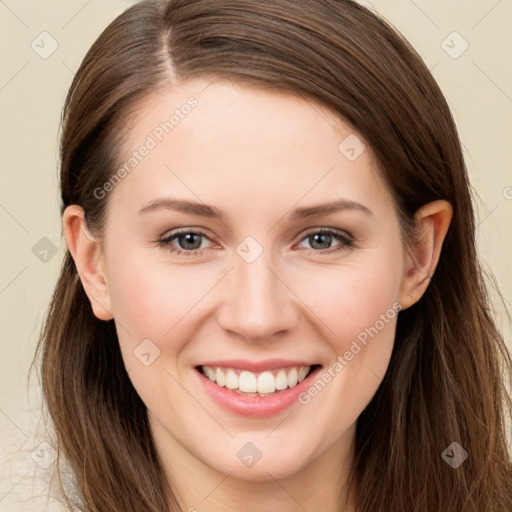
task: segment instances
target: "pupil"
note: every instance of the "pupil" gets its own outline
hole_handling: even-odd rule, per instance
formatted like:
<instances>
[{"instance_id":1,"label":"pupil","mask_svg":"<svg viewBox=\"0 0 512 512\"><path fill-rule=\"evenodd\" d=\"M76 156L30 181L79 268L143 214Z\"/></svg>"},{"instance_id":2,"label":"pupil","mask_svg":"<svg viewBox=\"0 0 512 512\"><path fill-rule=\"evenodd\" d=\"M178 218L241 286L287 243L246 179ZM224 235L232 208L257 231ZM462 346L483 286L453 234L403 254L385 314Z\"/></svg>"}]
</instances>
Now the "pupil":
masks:
<instances>
[{"instance_id":1,"label":"pupil","mask_svg":"<svg viewBox=\"0 0 512 512\"><path fill-rule=\"evenodd\" d=\"M195 241L196 243L198 238L199 239L201 235L200 235L193 233L188 233L186 234L181 236L180 238L185 240L184 244L180 243L180 246L184 249L196 249L199 247L190 247L187 245L194 245L194 238L196 239Z\"/></svg>"},{"instance_id":2,"label":"pupil","mask_svg":"<svg viewBox=\"0 0 512 512\"><path fill-rule=\"evenodd\" d=\"M312 236L313 241L311 244L313 248L317 248L322 249L329 248L332 236L328 234L323 234L319 233L321 234L316 234ZM319 243L321 246L322 244L321 238L323 237L325 238L323 244L326 247L315 247L315 244Z\"/></svg>"}]
</instances>

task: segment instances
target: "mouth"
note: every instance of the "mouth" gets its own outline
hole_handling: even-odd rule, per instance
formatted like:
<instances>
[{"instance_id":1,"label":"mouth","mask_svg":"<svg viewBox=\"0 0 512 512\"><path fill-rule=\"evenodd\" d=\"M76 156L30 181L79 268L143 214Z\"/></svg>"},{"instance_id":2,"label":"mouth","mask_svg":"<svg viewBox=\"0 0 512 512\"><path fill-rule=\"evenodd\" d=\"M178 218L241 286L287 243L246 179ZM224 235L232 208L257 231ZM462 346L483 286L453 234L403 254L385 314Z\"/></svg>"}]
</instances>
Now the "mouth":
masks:
<instances>
[{"instance_id":1,"label":"mouth","mask_svg":"<svg viewBox=\"0 0 512 512\"><path fill-rule=\"evenodd\" d=\"M260 372L255 372L238 368L200 365L195 369L216 385L244 396L251 397L266 397L276 395L290 388L294 388L308 377L322 365L317 364L305 366L294 366L277 368Z\"/></svg>"},{"instance_id":2,"label":"mouth","mask_svg":"<svg viewBox=\"0 0 512 512\"><path fill-rule=\"evenodd\" d=\"M232 413L250 418L259 418L275 416L283 412L294 404L298 403L299 396L311 386L323 366L319 364L307 364L303 361L294 362L281 360L274 360L263 363L254 363L240 360L227 362L223 361L212 362L194 367L194 371L207 396L223 409Z\"/></svg>"}]
</instances>

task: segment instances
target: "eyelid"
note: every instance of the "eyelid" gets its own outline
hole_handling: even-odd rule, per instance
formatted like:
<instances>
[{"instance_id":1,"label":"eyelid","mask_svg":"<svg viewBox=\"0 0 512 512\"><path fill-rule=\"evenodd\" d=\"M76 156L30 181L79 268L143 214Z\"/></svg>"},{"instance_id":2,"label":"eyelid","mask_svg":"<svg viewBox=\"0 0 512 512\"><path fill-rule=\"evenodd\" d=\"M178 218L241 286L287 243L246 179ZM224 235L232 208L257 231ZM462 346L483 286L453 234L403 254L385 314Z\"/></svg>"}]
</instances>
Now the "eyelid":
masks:
<instances>
[{"instance_id":1,"label":"eyelid","mask_svg":"<svg viewBox=\"0 0 512 512\"><path fill-rule=\"evenodd\" d=\"M351 241L355 241L354 237L348 231L337 228L332 228L320 226L320 227L311 228L306 231L302 236L301 240L307 237L318 233L331 234L335 234L345 238Z\"/></svg>"},{"instance_id":2,"label":"eyelid","mask_svg":"<svg viewBox=\"0 0 512 512\"><path fill-rule=\"evenodd\" d=\"M215 243L210 236L204 229L200 228L193 228L178 228L175 230L166 231L162 236L158 238L157 243L160 245L168 245L175 239L181 235L192 233L194 234L198 234L205 238L212 243ZM204 249L197 249L195 250L187 251L185 252L193 253L198 251L202 251ZM184 249L178 249L184 251Z\"/></svg>"}]
</instances>

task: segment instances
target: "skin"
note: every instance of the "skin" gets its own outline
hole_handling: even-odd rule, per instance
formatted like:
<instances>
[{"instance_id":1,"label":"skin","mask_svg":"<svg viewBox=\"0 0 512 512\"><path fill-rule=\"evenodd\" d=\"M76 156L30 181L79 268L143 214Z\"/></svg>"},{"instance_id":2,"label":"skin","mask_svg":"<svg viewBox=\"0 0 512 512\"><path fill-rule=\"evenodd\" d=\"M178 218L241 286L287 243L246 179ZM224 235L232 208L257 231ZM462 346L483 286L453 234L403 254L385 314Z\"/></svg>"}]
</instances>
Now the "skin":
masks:
<instances>
[{"instance_id":1,"label":"skin","mask_svg":"<svg viewBox=\"0 0 512 512\"><path fill-rule=\"evenodd\" d=\"M68 206L63 217L66 240L96 316L104 320L114 318L125 364L136 390L148 408L152 431L168 477L185 510L214 511L312 510L339 511L340 496L347 496L345 484L357 418L375 393L389 364L397 318L391 319L308 405L298 404L271 418L247 418L222 409L200 386L194 366L207 360L240 358L259 361L274 357L312 361L328 368L349 349L356 337L398 303L405 309L421 298L435 269L453 212L445 200L427 204L416 214L420 240L409 249L403 242L394 204L367 149L353 162L337 149L346 136L358 133L334 114L291 93L262 91L226 81L195 80L177 85L140 103L124 154L125 160L170 113L194 95L199 104L109 193L106 231L95 240L86 228L80 206ZM223 221L161 208L140 215L139 211L152 200L168 196L205 203L224 211ZM354 208L292 221L290 211L339 199L356 202L371 210L371 215ZM204 231L208 237L196 240L200 255L171 253L170 247L187 251L187 240L176 238L165 248L156 242L180 228ZM350 234L354 243L351 247L333 238L316 242L306 235L324 227ZM250 264L235 251L248 235L255 239L264 252ZM160 355L147 367L132 352L147 338L160 349ZM260 460L249 469L235 455L249 441L263 454Z\"/></svg>"}]
</instances>

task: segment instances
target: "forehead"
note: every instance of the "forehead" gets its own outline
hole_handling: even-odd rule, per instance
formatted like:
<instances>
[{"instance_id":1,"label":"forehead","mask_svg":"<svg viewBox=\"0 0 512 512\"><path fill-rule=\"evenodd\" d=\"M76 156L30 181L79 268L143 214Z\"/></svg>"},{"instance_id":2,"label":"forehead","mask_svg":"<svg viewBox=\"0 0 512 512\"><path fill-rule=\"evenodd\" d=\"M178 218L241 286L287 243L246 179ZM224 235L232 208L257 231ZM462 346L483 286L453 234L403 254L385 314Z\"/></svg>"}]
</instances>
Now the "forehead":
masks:
<instances>
[{"instance_id":1,"label":"forehead","mask_svg":"<svg viewBox=\"0 0 512 512\"><path fill-rule=\"evenodd\" d=\"M186 129L187 125L194 124L194 132L200 132L203 140L208 140L209 136L222 139L227 143L236 137L246 136L246 143L257 134L256 144L266 137L279 142L291 141L306 137L313 143L317 140L336 133L336 140L341 136L356 132L346 121L329 109L310 98L304 98L290 91L271 90L247 85L227 80L209 81L205 79L195 79L190 81L178 83L145 98L138 102L129 123L132 128L130 139L145 134L151 134L160 142L172 137L166 137L171 131L175 134ZM243 131L234 133L230 130L233 125L243 126Z\"/></svg>"},{"instance_id":2,"label":"forehead","mask_svg":"<svg viewBox=\"0 0 512 512\"><path fill-rule=\"evenodd\" d=\"M124 177L116 187L114 196L124 196L139 204L167 188L197 199L203 194L219 200L230 197L229 190L236 190L240 203L263 196L268 204L277 197L283 203L299 201L306 193L312 196L331 190L352 193L359 187L359 194L382 194L383 186L368 147L359 135L339 116L315 102L292 93L260 89L225 81L194 80L176 85L142 100L129 122L130 130L122 151L119 168L125 167Z\"/></svg>"}]
</instances>

